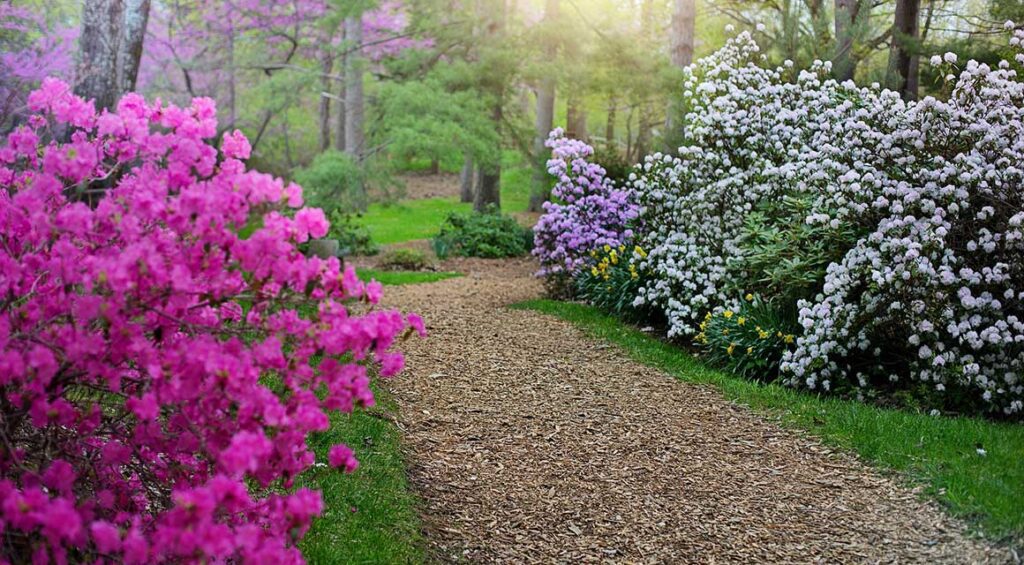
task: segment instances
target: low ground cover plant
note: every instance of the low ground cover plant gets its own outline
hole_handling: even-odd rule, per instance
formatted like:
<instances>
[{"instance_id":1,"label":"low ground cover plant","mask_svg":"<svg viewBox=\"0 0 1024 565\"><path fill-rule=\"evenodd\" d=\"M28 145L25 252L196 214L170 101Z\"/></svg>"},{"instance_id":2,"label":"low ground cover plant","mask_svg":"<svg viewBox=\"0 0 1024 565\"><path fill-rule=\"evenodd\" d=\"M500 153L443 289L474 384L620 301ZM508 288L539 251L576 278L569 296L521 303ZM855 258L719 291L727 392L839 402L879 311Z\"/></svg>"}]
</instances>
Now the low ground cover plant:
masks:
<instances>
[{"instance_id":1,"label":"low ground cover plant","mask_svg":"<svg viewBox=\"0 0 1024 565\"><path fill-rule=\"evenodd\" d=\"M318 492L295 483L317 460L306 439L329 426L328 414L373 404L370 372L391 377L403 368L403 357L393 347L403 334L424 329L419 317L376 308L382 286L361 282L352 268L341 272L338 259L305 258L297 246L328 233L329 225L322 210L303 207L302 188L245 168L251 145L238 131L224 135L219 151L209 140L218 132L213 101L197 97L187 108L148 102L134 93L123 96L115 112L98 113L60 81L49 79L28 98L31 115L0 147L0 353L0 542L12 562L119 561L137 563L164 561L301 562L297 544L324 506ZM358 465L351 448L339 443L327 448L323 463L348 472Z\"/></svg>"},{"instance_id":2,"label":"low ground cover plant","mask_svg":"<svg viewBox=\"0 0 1024 565\"><path fill-rule=\"evenodd\" d=\"M742 296L751 291L794 336L783 352L773 346L749 366L732 365L743 372L777 374L790 386L870 397L926 389L928 394L914 394L932 409L1024 416L1024 86L1014 66L1024 62L1020 49L1024 31L1009 22L1016 59L992 66L971 61L958 67L953 54L930 61L948 76L949 98L905 102L894 92L831 80L828 62L800 71L790 64L764 69L757 44L744 32L686 71L684 142L676 155L651 155L636 167L624 192L636 200L638 215L631 238L648 252L639 269L650 275L634 297L635 304L663 311L670 336L698 336L707 323L699 339L716 355L759 350L757 339L744 346L725 337L724 313L749 309ZM584 205L554 203L540 222L537 250L545 275L585 277L595 263L569 235L584 225L586 233L625 234L622 214L591 214L579 222ZM571 143L555 141L555 148L571 157L555 157L553 172L574 196L605 185L595 178L586 151Z\"/></svg>"},{"instance_id":3,"label":"low ground cover plant","mask_svg":"<svg viewBox=\"0 0 1024 565\"><path fill-rule=\"evenodd\" d=\"M432 240L433 249L439 258L444 259L451 256L490 258L514 257L524 255L528 252L532 244L532 233L519 225L513 217L500 213L496 208L480 213L450 214L437 235Z\"/></svg>"}]
</instances>

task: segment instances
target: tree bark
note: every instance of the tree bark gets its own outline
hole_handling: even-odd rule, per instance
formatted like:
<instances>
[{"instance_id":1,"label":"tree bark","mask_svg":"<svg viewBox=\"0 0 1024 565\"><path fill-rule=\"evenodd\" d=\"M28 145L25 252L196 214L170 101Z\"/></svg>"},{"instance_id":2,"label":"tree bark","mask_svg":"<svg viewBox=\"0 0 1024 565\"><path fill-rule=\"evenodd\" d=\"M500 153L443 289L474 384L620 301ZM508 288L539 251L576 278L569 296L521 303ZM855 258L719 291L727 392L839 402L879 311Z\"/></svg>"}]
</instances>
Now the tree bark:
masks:
<instances>
[{"instance_id":1,"label":"tree bark","mask_svg":"<svg viewBox=\"0 0 1024 565\"><path fill-rule=\"evenodd\" d=\"M613 148L615 145L615 124L617 117L617 100L613 97L609 99L607 111L607 115L605 127L605 143L608 148Z\"/></svg>"},{"instance_id":2,"label":"tree bark","mask_svg":"<svg viewBox=\"0 0 1024 565\"><path fill-rule=\"evenodd\" d=\"M474 196L475 170L473 158L466 155L460 175L460 201L464 203L469 203L474 201Z\"/></svg>"},{"instance_id":3,"label":"tree bark","mask_svg":"<svg viewBox=\"0 0 1024 565\"><path fill-rule=\"evenodd\" d=\"M121 94L135 90L149 17L151 0L126 0L124 10L124 24L123 37L119 51L118 75Z\"/></svg>"},{"instance_id":4,"label":"tree bark","mask_svg":"<svg viewBox=\"0 0 1024 565\"><path fill-rule=\"evenodd\" d=\"M77 63L75 93L87 100L94 100L97 111L113 107L120 94L120 85L118 81L118 58L124 22L124 0L91 0L82 3L81 30L79 41L79 58Z\"/></svg>"},{"instance_id":5,"label":"tree bark","mask_svg":"<svg viewBox=\"0 0 1024 565\"><path fill-rule=\"evenodd\" d=\"M528 212L541 212L542 205L549 197L549 182L546 168L547 152L545 142L553 126L555 99L555 77L548 73L540 79L537 91L535 117L535 133L533 147L534 167L531 185L531 193L528 205ZM554 41L554 26L559 12L558 0L546 0L543 25L545 33L545 56L551 61L557 56L557 46Z\"/></svg>"},{"instance_id":6,"label":"tree bark","mask_svg":"<svg viewBox=\"0 0 1024 565\"><path fill-rule=\"evenodd\" d=\"M587 141L588 136L587 125L587 114L586 110L582 105L579 96L575 95L570 95L567 104L567 118L566 133L568 137L584 141Z\"/></svg>"},{"instance_id":7,"label":"tree bark","mask_svg":"<svg viewBox=\"0 0 1024 565\"><path fill-rule=\"evenodd\" d=\"M695 36L695 19L696 15L695 0L674 0L674 6L671 23L671 63L678 68L684 68L692 63L694 50Z\"/></svg>"},{"instance_id":8,"label":"tree bark","mask_svg":"<svg viewBox=\"0 0 1024 565\"><path fill-rule=\"evenodd\" d=\"M341 79L337 93L337 100L335 112L334 139L334 147L337 151L342 152L346 151L345 137L346 133L346 106L345 102L347 96L346 81ZM347 36L345 32L344 25L342 25L341 34L341 49L347 49ZM343 72L347 67L347 55L343 55L340 66Z\"/></svg>"},{"instance_id":9,"label":"tree bark","mask_svg":"<svg viewBox=\"0 0 1024 565\"><path fill-rule=\"evenodd\" d=\"M840 82L854 79L856 65L852 55L854 45L855 27L858 23L861 6L861 0L835 0L834 18L835 32L835 46L832 61L833 76Z\"/></svg>"},{"instance_id":10,"label":"tree bark","mask_svg":"<svg viewBox=\"0 0 1024 565\"><path fill-rule=\"evenodd\" d=\"M352 45L346 58L345 69L346 94L345 99L345 151L360 161L364 158L364 114L363 63L359 48L362 42L362 16L349 17L345 19L346 40Z\"/></svg>"},{"instance_id":11,"label":"tree bark","mask_svg":"<svg viewBox=\"0 0 1024 565\"><path fill-rule=\"evenodd\" d=\"M906 100L913 100L917 98L918 92L918 52L920 4L920 0L897 0L893 26L893 30L886 77L886 87L899 93Z\"/></svg>"},{"instance_id":12,"label":"tree bark","mask_svg":"<svg viewBox=\"0 0 1024 565\"><path fill-rule=\"evenodd\" d=\"M332 101L329 96L331 89L331 80L329 76L332 72L333 68L333 54L328 46L321 51L321 93L319 99L318 117L319 121L320 148L321 152L325 151L331 147L331 109Z\"/></svg>"},{"instance_id":13,"label":"tree bark","mask_svg":"<svg viewBox=\"0 0 1024 565\"><path fill-rule=\"evenodd\" d=\"M495 157L491 162L480 163L479 168L479 174L474 201L474 210L478 212L486 211L490 206L500 210L500 181L501 173L500 158ZM492 14L486 27L490 39L497 44L501 43L504 33L506 4L504 0L491 0L488 12ZM505 85L503 81L496 79L494 86L494 105L492 111L492 119L496 128L501 129L504 121L503 110L505 94ZM497 153L500 157L500 146Z\"/></svg>"}]
</instances>

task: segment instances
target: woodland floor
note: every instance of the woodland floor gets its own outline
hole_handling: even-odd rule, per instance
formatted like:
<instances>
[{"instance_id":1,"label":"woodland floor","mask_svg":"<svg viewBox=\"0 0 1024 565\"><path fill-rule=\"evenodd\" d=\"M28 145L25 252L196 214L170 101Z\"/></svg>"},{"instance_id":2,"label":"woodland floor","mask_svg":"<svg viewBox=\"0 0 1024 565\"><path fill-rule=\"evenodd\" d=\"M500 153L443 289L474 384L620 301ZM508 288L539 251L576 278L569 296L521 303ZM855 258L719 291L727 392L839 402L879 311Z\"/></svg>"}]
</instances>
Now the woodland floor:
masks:
<instances>
[{"instance_id":1,"label":"woodland floor","mask_svg":"<svg viewBox=\"0 0 1024 565\"><path fill-rule=\"evenodd\" d=\"M614 347L589 339L568 323L535 312L509 309L507 305L542 295L529 260L495 261L463 260L443 265L467 276L435 283L387 288L386 305L420 313L428 323L429 339L406 341L408 370L390 384L398 403L411 483L418 498L430 555L441 561L528 562L1008 562L1010 554L967 535L964 526L893 479L872 470L854 458L725 400L717 390L683 382L632 361Z\"/></svg>"}]
</instances>

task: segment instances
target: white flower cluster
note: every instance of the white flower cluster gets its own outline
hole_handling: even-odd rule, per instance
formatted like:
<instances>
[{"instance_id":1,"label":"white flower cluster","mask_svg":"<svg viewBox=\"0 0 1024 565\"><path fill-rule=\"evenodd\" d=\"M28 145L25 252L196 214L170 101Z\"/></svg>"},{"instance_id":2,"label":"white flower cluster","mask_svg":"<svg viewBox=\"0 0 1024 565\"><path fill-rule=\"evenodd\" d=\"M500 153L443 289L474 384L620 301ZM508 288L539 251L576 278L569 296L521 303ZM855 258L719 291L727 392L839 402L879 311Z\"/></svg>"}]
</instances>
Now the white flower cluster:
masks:
<instances>
[{"instance_id":1,"label":"white flower cluster","mask_svg":"<svg viewBox=\"0 0 1024 565\"><path fill-rule=\"evenodd\" d=\"M772 217L781 227L796 222L855 235L853 244L843 243L812 300L801 300L798 306L803 333L781 367L789 385L828 388L843 380L863 388L890 381L916 380L943 392L967 395L1007 414L1024 413L1024 85L1006 60L994 68L970 60L954 82L949 99L904 103L896 93L827 79L827 62L797 73L789 64L772 70L758 67L758 47L747 33L740 34L719 51L688 69L684 92L690 111L684 124L687 142L676 157L652 155L631 176L647 229L643 239L653 280L641 290L636 302L655 304L665 311L673 335L693 333L705 312L735 305L735 290L756 283L743 261L743 226L750 213L776 209L782 198L805 202L798 216L782 214ZM1012 44L1019 50L1024 42L1024 31L1014 28ZM957 58L949 54L933 63L952 67Z\"/></svg>"}]
</instances>

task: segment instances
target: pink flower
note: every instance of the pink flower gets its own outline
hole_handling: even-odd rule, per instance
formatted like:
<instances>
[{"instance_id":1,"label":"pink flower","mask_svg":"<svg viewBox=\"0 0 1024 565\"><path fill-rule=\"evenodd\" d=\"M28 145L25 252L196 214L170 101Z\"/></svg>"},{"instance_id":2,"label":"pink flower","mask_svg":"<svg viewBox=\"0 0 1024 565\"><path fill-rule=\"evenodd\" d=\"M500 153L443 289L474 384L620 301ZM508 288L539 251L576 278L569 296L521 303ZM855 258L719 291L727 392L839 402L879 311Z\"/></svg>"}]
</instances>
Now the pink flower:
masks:
<instances>
[{"instance_id":1,"label":"pink flower","mask_svg":"<svg viewBox=\"0 0 1024 565\"><path fill-rule=\"evenodd\" d=\"M251 146L248 140L241 131L236 129L232 132L224 134L221 147L221 150L225 157L245 160L249 158L251 154Z\"/></svg>"},{"instance_id":2,"label":"pink flower","mask_svg":"<svg viewBox=\"0 0 1024 565\"><path fill-rule=\"evenodd\" d=\"M337 468L343 468L345 472L350 473L354 472L358 467L359 463L355 457L354 452L347 446L343 444L339 444L331 447L328 458L331 466Z\"/></svg>"}]
</instances>

